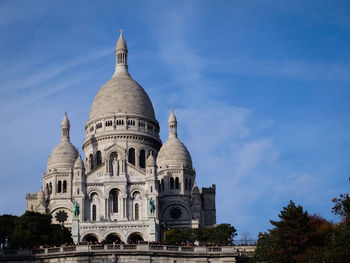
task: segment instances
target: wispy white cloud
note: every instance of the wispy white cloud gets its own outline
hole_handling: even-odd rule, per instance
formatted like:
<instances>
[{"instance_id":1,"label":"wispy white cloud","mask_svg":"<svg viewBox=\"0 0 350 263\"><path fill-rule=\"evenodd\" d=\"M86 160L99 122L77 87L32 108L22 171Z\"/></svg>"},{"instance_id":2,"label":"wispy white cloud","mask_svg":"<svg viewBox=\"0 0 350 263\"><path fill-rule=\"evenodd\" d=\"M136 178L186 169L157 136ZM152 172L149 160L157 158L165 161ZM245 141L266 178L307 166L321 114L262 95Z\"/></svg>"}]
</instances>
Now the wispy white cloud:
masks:
<instances>
[{"instance_id":1,"label":"wispy white cloud","mask_svg":"<svg viewBox=\"0 0 350 263\"><path fill-rule=\"evenodd\" d=\"M111 53L111 48L98 48L88 54L81 55L80 57L75 57L66 61L63 61L60 63L55 62L55 60L46 60L43 62L40 58L39 60L35 59L31 60L28 62L22 62L18 64L14 63L9 67L8 65L5 69L5 65L2 66L4 75L16 76L21 76L21 79L12 78L8 81L0 91L2 95L11 92L20 91L26 89L34 89L39 87L42 89L44 88L40 85L49 80L56 78L61 75L69 73L70 70L76 67L88 64L96 60L106 56ZM33 68L34 67L37 69L29 74L25 71L28 69Z\"/></svg>"}]
</instances>

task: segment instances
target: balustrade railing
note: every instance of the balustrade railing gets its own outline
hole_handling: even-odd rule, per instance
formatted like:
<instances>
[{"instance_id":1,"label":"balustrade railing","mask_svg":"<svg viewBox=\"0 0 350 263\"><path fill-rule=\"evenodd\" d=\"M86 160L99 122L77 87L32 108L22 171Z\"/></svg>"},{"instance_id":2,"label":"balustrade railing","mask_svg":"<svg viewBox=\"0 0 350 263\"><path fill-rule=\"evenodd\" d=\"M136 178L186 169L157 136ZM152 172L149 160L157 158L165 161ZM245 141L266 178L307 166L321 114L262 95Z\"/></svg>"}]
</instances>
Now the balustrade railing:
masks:
<instances>
[{"instance_id":1,"label":"balustrade railing","mask_svg":"<svg viewBox=\"0 0 350 263\"><path fill-rule=\"evenodd\" d=\"M137 246L138 245L131 244L129 245L123 245L123 249L132 250L136 250Z\"/></svg>"},{"instance_id":2,"label":"balustrade railing","mask_svg":"<svg viewBox=\"0 0 350 263\"><path fill-rule=\"evenodd\" d=\"M246 256L250 257L254 254L255 246L177 246L173 245L151 244L97 244L95 245L89 245L67 246L59 247L43 248L27 250L11 250L7 249L0 251L0 258L8 256L9 257L36 255L41 256L41 255L57 253L65 254L66 253L73 253L96 252L106 250L118 250L118 253L128 253L128 251L148 252L159 253L186 253L212 254L214 253L219 255L221 253L230 254L233 256Z\"/></svg>"},{"instance_id":3,"label":"balustrade railing","mask_svg":"<svg viewBox=\"0 0 350 263\"><path fill-rule=\"evenodd\" d=\"M74 246L70 246L68 247L63 247L63 251L65 252L76 251L76 247Z\"/></svg>"},{"instance_id":4,"label":"balustrade railing","mask_svg":"<svg viewBox=\"0 0 350 263\"><path fill-rule=\"evenodd\" d=\"M104 250L104 245L92 245L90 246L91 250Z\"/></svg>"},{"instance_id":5,"label":"balustrade railing","mask_svg":"<svg viewBox=\"0 0 350 263\"><path fill-rule=\"evenodd\" d=\"M179 251L179 247L175 246L166 246L166 250L169 251Z\"/></svg>"},{"instance_id":6,"label":"balustrade railing","mask_svg":"<svg viewBox=\"0 0 350 263\"><path fill-rule=\"evenodd\" d=\"M220 247L207 247L207 252L211 253L214 252L222 252L222 248Z\"/></svg>"},{"instance_id":7,"label":"balustrade railing","mask_svg":"<svg viewBox=\"0 0 350 263\"><path fill-rule=\"evenodd\" d=\"M54 247L56 248L48 248L47 252L50 253L55 253L60 252L60 248L58 247Z\"/></svg>"}]
</instances>

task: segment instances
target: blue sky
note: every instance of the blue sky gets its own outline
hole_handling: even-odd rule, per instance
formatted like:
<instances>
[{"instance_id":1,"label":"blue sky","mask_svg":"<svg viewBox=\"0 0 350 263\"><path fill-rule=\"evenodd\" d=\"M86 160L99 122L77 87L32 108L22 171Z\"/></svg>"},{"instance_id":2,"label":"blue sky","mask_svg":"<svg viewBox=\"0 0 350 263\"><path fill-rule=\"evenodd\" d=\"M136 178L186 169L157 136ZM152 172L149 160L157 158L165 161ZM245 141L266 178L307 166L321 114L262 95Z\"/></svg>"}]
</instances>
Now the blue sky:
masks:
<instances>
[{"instance_id":1,"label":"blue sky","mask_svg":"<svg viewBox=\"0 0 350 263\"><path fill-rule=\"evenodd\" d=\"M175 108L179 124L179 137L189 149L197 172L197 184L202 187L217 184L217 221L230 223L238 229L239 235L247 231L254 239L258 232L270 229L269 219L276 219L279 212L291 199L312 213L316 213L330 220L339 220L331 214L332 198L344 192L349 192L350 120L350 1L342 1L87 1L2 1L0 3L0 144L2 149L0 153L0 213L22 214L25 209L25 193L39 191L49 154L60 139L60 123L66 109L71 122L71 142L81 149L84 134L83 130L93 98L104 83L110 79L114 70L114 47L121 27L124 31L129 50L129 71L148 93L153 103L157 119L160 123L162 141L167 139L167 120L171 107Z\"/></svg>"}]
</instances>

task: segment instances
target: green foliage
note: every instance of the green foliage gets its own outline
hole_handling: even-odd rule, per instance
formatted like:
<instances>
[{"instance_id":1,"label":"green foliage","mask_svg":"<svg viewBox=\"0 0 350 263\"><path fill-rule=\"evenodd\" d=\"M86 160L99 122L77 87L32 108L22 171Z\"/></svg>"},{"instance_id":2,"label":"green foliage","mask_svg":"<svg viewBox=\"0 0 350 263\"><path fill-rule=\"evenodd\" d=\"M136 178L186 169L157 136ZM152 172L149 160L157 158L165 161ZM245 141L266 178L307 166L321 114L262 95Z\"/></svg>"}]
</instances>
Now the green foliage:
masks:
<instances>
[{"instance_id":1,"label":"green foliage","mask_svg":"<svg viewBox=\"0 0 350 263\"><path fill-rule=\"evenodd\" d=\"M260 233L258 234L257 249L255 250L255 254L254 256L255 260L260 261L268 261L268 260L271 256L273 246L272 245L272 238L270 234L268 233Z\"/></svg>"},{"instance_id":2,"label":"green foliage","mask_svg":"<svg viewBox=\"0 0 350 263\"><path fill-rule=\"evenodd\" d=\"M166 242L170 244L193 243L197 241L201 243L212 243L218 245L228 245L233 243L233 240L236 235L236 229L229 224L220 224L215 227L211 228L184 229L179 229L177 228L168 230L166 233Z\"/></svg>"},{"instance_id":3,"label":"green foliage","mask_svg":"<svg viewBox=\"0 0 350 263\"><path fill-rule=\"evenodd\" d=\"M14 230L16 224L17 216L9 215L5 214L5 215L0 216L0 243L6 244L5 243L6 238L8 238L8 242L11 242L12 240L12 234Z\"/></svg>"},{"instance_id":4,"label":"green foliage","mask_svg":"<svg viewBox=\"0 0 350 263\"><path fill-rule=\"evenodd\" d=\"M62 244L62 242L72 242L71 235L69 230L65 228L58 225L51 224L51 216L29 211L26 211L23 215L18 218L14 227L12 237L11 247L16 248L31 248L35 246L46 245L57 245Z\"/></svg>"},{"instance_id":5,"label":"green foliage","mask_svg":"<svg viewBox=\"0 0 350 263\"><path fill-rule=\"evenodd\" d=\"M254 254L254 262L277 262L314 263L325 262L329 263L346 262L350 262L350 199L349 194L343 194L338 198L333 198L334 205L332 212L342 217L341 223L335 224L330 222L316 215L310 215L300 206L296 206L291 200L287 207L284 207L279 215L280 221L270 221L274 228L263 234L261 232L258 237L257 248Z\"/></svg>"},{"instance_id":6,"label":"green foliage","mask_svg":"<svg viewBox=\"0 0 350 263\"><path fill-rule=\"evenodd\" d=\"M331 201L335 204L332 210L334 214L340 215L344 220L349 219L350 211L350 199L349 194L341 194L339 198L335 198Z\"/></svg>"}]
</instances>

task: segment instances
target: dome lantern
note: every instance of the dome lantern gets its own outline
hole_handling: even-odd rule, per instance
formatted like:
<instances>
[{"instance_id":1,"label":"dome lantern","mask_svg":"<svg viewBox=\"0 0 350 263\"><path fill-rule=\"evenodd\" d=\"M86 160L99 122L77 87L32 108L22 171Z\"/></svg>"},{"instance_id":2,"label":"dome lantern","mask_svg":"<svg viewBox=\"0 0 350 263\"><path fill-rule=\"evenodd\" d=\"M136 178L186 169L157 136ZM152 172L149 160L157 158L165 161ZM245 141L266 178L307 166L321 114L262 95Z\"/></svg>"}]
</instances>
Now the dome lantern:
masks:
<instances>
[{"instance_id":1,"label":"dome lantern","mask_svg":"<svg viewBox=\"0 0 350 263\"><path fill-rule=\"evenodd\" d=\"M169 127L169 138L177 138L177 120L175 115L174 112L173 108L171 108L171 113L169 117L168 123Z\"/></svg>"},{"instance_id":2,"label":"dome lantern","mask_svg":"<svg viewBox=\"0 0 350 263\"><path fill-rule=\"evenodd\" d=\"M127 59L128 51L126 42L123 36L123 31L124 30L120 29L120 35L116 45L115 53L116 55L116 66L114 76L120 73L124 73L129 74L128 72Z\"/></svg>"},{"instance_id":3,"label":"dome lantern","mask_svg":"<svg viewBox=\"0 0 350 263\"><path fill-rule=\"evenodd\" d=\"M69 135L70 129L70 124L69 120L67 116L67 112L65 112L65 115L63 119L61 124L62 136L61 135L62 140L68 140L70 139Z\"/></svg>"}]
</instances>

